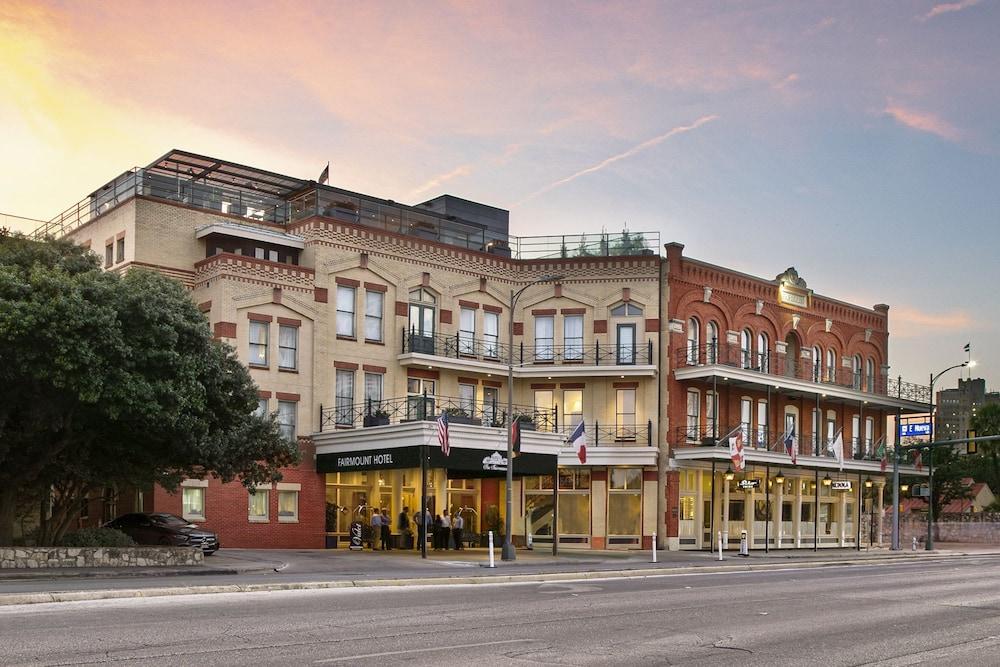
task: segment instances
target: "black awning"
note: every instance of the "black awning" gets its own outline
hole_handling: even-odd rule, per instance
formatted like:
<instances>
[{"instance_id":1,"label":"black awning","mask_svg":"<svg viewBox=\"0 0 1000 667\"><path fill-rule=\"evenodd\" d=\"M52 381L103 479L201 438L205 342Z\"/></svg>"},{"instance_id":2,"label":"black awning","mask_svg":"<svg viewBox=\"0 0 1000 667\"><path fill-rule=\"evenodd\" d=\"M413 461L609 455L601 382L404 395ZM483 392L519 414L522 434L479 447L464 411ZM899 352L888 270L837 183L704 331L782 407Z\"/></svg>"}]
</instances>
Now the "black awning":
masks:
<instances>
[{"instance_id":1,"label":"black awning","mask_svg":"<svg viewBox=\"0 0 1000 667\"><path fill-rule=\"evenodd\" d=\"M317 472L325 473L391 469L416 468L420 466L420 445L413 446L334 453L317 454ZM453 447L447 457L436 447L428 447L429 468L445 468L450 478L474 478L503 477L506 473L506 451L471 449ZM513 472L514 476L552 474L557 466L558 457L554 454L523 453L515 457Z\"/></svg>"}]
</instances>

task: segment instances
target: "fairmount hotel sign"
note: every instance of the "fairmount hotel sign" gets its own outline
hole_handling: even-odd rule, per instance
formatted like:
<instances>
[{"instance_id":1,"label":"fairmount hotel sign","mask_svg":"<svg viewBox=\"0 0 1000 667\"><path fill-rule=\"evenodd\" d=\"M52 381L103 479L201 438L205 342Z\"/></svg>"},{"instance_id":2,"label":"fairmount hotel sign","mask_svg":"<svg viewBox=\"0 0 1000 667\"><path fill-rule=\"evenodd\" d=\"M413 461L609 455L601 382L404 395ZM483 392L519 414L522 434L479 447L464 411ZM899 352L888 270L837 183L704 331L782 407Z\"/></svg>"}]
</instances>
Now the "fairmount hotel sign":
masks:
<instances>
[{"instance_id":1,"label":"fairmount hotel sign","mask_svg":"<svg viewBox=\"0 0 1000 667\"><path fill-rule=\"evenodd\" d=\"M812 290L808 289L805 280L800 277L794 267L789 267L784 273L777 275L776 280L778 287L777 300L779 304L803 309L811 307Z\"/></svg>"}]
</instances>

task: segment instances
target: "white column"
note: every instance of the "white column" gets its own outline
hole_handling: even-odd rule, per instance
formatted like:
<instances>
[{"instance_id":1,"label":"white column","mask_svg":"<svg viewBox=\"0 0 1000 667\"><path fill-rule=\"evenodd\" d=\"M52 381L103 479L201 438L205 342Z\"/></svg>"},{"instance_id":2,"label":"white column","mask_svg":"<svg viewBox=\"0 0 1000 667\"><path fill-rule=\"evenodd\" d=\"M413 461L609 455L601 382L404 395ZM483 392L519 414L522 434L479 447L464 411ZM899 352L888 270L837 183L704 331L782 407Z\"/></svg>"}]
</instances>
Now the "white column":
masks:
<instances>
[{"instance_id":1,"label":"white column","mask_svg":"<svg viewBox=\"0 0 1000 667\"><path fill-rule=\"evenodd\" d=\"M793 519L794 544L796 548L801 547L801 519L802 497L802 480L796 477L795 486L795 495Z\"/></svg>"},{"instance_id":2,"label":"white column","mask_svg":"<svg viewBox=\"0 0 1000 667\"><path fill-rule=\"evenodd\" d=\"M877 487L877 506L873 510L875 514L876 524L876 543L878 546L882 546L882 538L884 511L883 508L883 500L884 484L879 484Z\"/></svg>"},{"instance_id":3,"label":"white column","mask_svg":"<svg viewBox=\"0 0 1000 667\"><path fill-rule=\"evenodd\" d=\"M755 512L756 490L751 488L748 494L744 494L744 504L745 502L744 512L745 522L748 533L748 548L752 549L754 544L755 534Z\"/></svg>"},{"instance_id":4,"label":"white column","mask_svg":"<svg viewBox=\"0 0 1000 667\"><path fill-rule=\"evenodd\" d=\"M703 493L703 471L697 469L694 473L695 485L696 485L695 492L694 524L695 532L696 544L699 549L705 547L702 543L704 531L703 524L704 524Z\"/></svg>"},{"instance_id":5,"label":"white column","mask_svg":"<svg viewBox=\"0 0 1000 667\"><path fill-rule=\"evenodd\" d=\"M784 484L776 485L777 490L775 494L776 501L773 510L773 519L775 526L775 540L776 548L780 549L782 546L782 510L784 494Z\"/></svg>"},{"instance_id":6,"label":"white column","mask_svg":"<svg viewBox=\"0 0 1000 667\"><path fill-rule=\"evenodd\" d=\"M729 480L726 480L724 474L722 477L723 488L722 515L722 529L723 533L722 544L724 549L728 549L729 523L729 501L730 497L729 484Z\"/></svg>"},{"instance_id":7,"label":"white column","mask_svg":"<svg viewBox=\"0 0 1000 667\"><path fill-rule=\"evenodd\" d=\"M840 529L840 546L846 546L846 521L847 491L841 492L839 525Z\"/></svg>"}]
</instances>

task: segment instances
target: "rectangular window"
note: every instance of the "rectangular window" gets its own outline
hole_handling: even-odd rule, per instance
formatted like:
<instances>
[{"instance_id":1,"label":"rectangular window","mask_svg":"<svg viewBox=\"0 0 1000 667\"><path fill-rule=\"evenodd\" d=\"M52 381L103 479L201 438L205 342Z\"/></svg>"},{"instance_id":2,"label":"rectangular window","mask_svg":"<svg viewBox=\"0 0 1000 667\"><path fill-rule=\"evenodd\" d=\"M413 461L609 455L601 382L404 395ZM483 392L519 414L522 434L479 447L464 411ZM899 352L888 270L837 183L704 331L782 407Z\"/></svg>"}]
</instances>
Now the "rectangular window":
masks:
<instances>
[{"instance_id":1,"label":"rectangular window","mask_svg":"<svg viewBox=\"0 0 1000 667\"><path fill-rule=\"evenodd\" d=\"M642 515L641 502L642 470L634 468L611 468L608 498L608 534L617 535L639 535L641 531L641 519Z\"/></svg>"},{"instance_id":2,"label":"rectangular window","mask_svg":"<svg viewBox=\"0 0 1000 667\"><path fill-rule=\"evenodd\" d=\"M293 401L278 401L278 413L277 420L282 437L286 439L294 442L296 438L296 422L297 402Z\"/></svg>"},{"instance_id":3,"label":"rectangular window","mask_svg":"<svg viewBox=\"0 0 1000 667\"><path fill-rule=\"evenodd\" d=\"M499 337L499 314L494 312L487 312L484 312L484 326L483 355L489 358L499 358L499 347L498 343Z\"/></svg>"},{"instance_id":4,"label":"rectangular window","mask_svg":"<svg viewBox=\"0 0 1000 667\"><path fill-rule=\"evenodd\" d=\"M817 452L822 442L822 429L821 424L822 422L820 413L815 407L812 411L812 417L814 449Z\"/></svg>"},{"instance_id":5,"label":"rectangular window","mask_svg":"<svg viewBox=\"0 0 1000 667\"><path fill-rule=\"evenodd\" d=\"M696 390L689 390L687 393L687 431L686 439L691 442L698 441L699 437L700 423L700 393Z\"/></svg>"},{"instance_id":6,"label":"rectangular window","mask_svg":"<svg viewBox=\"0 0 1000 667\"><path fill-rule=\"evenodd\" d=\"M502 427L506 425L500 423L500 413L498 412L499 396L499 389L495 387L483 387L483 414L485 426L498 426Z\"/></svg>"},{"instance_id":7,"label":"rectangular window","mask_svg":"<svg viewBox=\"0 0 1000 667\"><path fill-rule=\"evenodd\" d=\"M634 324L619 324L617 327L617 363L623 365L636 363L635 362L636 328Z\"/></svg>"},{"instance_id":8,"label":"rectangular window","mask_svg":"<svg viewBox=\"0 0 1000 667\"><path fill-rule=\"evenodd\" d=\"M768 436L767 432L768 422L768 405L766 400L759 400L757 406L757 427L756 446L759 448L768 448Z\"/></svg>"},{"instance_id":9,"label":"rectangular window","mask_svg":"<svg viewBox=\"0 0 1000 667\"><path fill-rule=\"evenodd\" d=\"M618 389L616 392L616 440L635 440L636 436L636 389Z\"/></svg>"},{"instance_id":10,"label":"rectangular window","mask_svg":"<svg viewBox=\"0 0 1000 667\"><path fill-rule=\"evenodd\" d=\"M249 364L259 366L268 366L268 349L269 323L250 320L249 339L250 346L249 355Z\"/></svg>"},{"instance_id":11,"label":"rectangular window","mask_svg":"<svg viewBox=\"0 0 1000 667\"><path fill-rule=\"evenodd\" d=\"M383 315L384 293L377 291L368 290L366 294L365 329L365 336L366 340L380 342L383 340Z\"/></svg>"},{"instance_id":12,"label":"rectangular window","mask_svg":"<svg viewBox=\"0 0 1000 667\"><path fill-rule=\"evenodd\" d=\"M472 384L459 384L459 407L466 416L472 418L475 414L476 386Z\"/></svg>"},{"instance_id":13,"label":"rectangular window","mask_svg":"<svg viewBox=\"0 0 1000 667\"><path fill-rule=\"evenodd\" d=\"M109 267L112 266L114 259L114 251L113 244L109 243L105 246L105 267Z\"/></svg>"},{"instance_id":14,"label":"rectangular window","mask_svg":"<svg viewBox=\"0 0 1000 667\"><path fill-rule=\"evenodd\" d=\"M265 248L256 247L254 250L254 257L257 259L265 259Z\"/></svg>"},{"instance_id":15,"label":"rectangular window","mask_svg":"<svg viewBox=\"0 0 1000 667\"><path fill-rule=\"evenodd\" d=\"M861 436L861 420L859 415L852 415L851 451L852 455L856 456L860 450Z\"/></svg>"},{"instance_id":16,"label":"rectangular window","mask_svg":"<svg viewBox=\"0 0 1000 667\"><path fill-rule=\"evenodd\" d=\"M292 523L298 522L298 513L299 491L291 490L286 491L278 490L278 521Z\"/></svg>"},{"instance_id":17,"label":"rectangular window","mask_svg":"<svg viewBox=\"0 0 1000 667\"><path fill-rule=\"evenodd\" d=\"M201 487L184 487L182 491L182 513L184 518L190 520L205 520L205 488Z\"/></svg>"},{"instance_id":18,"label":"rectangular window","mask_svg":"<svg viewBox=\"0 0 1000 667\"><path fill-rule=\"evenodd\" d=\"M268 253L268 260L274 262L278 262L279 257L278 255L278 251L276 250L269 250Z\"/></svg>"},{"instance_id":19,"label":"rectangular window","mask_svg":"<svg viewBox=\"0 0 1000 667\"><path fill-rule=\"evenodd\" d=\"M297 368L297 355L298 327L283 325L279 325L279 368L289 370L293 370Z\"/></svg>"},{"instance_id":20,"label":"rectangular window","mask_svg":"<svg viewBox=\"0 0 1000 667\"><path fill-rule=\"evenodd\" d=\"M583 390L563 390L563 399L564 423L566 430L571 431L583 420L583 409L582 402Z\"/></svg>"},{"instance_id":21,"label":"rectangular window","mask_svg":"<svg viewBox=\"0 0 1000 667\"><path fill-rule=\"evenodd\" d=\"M750 440L749 440L752 416L751 413L751 400L748 398L741 398L740 405L740 427L742 432L744 444L745 443L749 444Z\"/></svg>"},{"instance_id":22,"label":"rectangular window","mask_svg":"<svg viewBox=\"0 0 1000 667\"><path fill-rule=\"evenodd\" d=\"M337 335L351 338L355 337L355 299L356 291L354 287L337 286Z\"/></svg>"},{"instance_id":23,"label":"rectangular window","mask_svg":"<svg viewBox=\"0 0 1000 667\"><path fill-rule=\"evenodd\" d=\"M534 390L534 407L536 412L550 414L553 408L553 390Z\"/></svg>"},{"instance_id":24,"label":"rectangular window","mask_svg":"<svg viewBox=\"0 0 1000 667\"><path fill-rule=\"evenodd\" d=\"M866 417L865 422L865 438L864 442L865 452L868 455L872 455L874 427L874 419L870 417Z\"/></svg>"},{"instance_id":25,"label":"rectangular window","mask_svg":"<svg viewBox=\"0 0 1000 667\"><path fill-rule=\"evenodd\" d=\"M377 373L368 373L366 372L364 376L365 403L366 409L370 406L372 411L379 409L383 395L383 383L384 375Z\"/></svg>"},{"instance_id":26,"label":"rectangular window","mask_svg":"<svg viewBox=\"0 0 1000 667\"><path fill-rule=\"evenodd\" d=\"M714 392L708 391L706 393L706 435L710 435L713 437L718 437L716 430L716 421L715 417L717 410L718 399Z\"/></svg>"},{"instance_id":27,"label":"rectangular window","mask_svg":"<svg viewBox=\"0 0 1000 667\"><path fill-rule=\"evenodd\" d=\"M116 262L120 262L124 261L125 251L125 241L124 237L117 239L116 244Z\"/></svg>"},{"instance_id":28,"label":"rectangular window","mask_svg":"<svg viewBox=\"0 0 1000 667\"><path fill-rule=\"evenodd\" d=\"M551 316L541 316L535 318L535 359L539 361L549 361L553 360L554 352L554 318Z\"/></svg>"},{"instance_id":29,"label":"rectangular window","mask_svg":"<svg viewBox=\"0 0 1000 667\"><path fill-rule=\"evenodd\" d=\"M460 354L471 355L475 355L475 329L476 309L461 307L460 312L459 335L458 341Z\"/></svg>"},{"instance_id":30,"label":"rectangular window","mask_svg":"<svg viewBox=\"0 0 1000 667\"><path fill-rule=\"evenodd\" d=\"M564 359L568 361L579 361L583 359L583 315L569 315L564 317Z\"/></svg>"},{"instance_id":31,"label":"rectangular window","mask_svg":"<svg viewBox=\"0 0 1000 667\"><path fill-rule=\"evenodd\" d=\"M258 407L254 414L259 417L263 418L267 415L268 411L268 399L264 398L258 398Z\"/></svg>"},{"instance_id":32,"label":"rectangular window","mask_svg":"<svg viewBox=\"0 0 1000 667\"><path fill-rule=\"evenodd\" d=\"M349 426L353 425L353 414L352 407L354 399L354 372L349 370L336 370L335 395L336 424Z\"/></svg>"},{"instance_id":33,"label":"rectangular window","mask_svg":"<svg viewBox=\"0 0 1000 667\"><path fill-rule=\"evenodd\" d=\"M258 490L248 492L248 517L250 522L268 522L269 518L268 514L269 496L269 491L264 489L256 489Z\"/></svg>"}]
</instances>

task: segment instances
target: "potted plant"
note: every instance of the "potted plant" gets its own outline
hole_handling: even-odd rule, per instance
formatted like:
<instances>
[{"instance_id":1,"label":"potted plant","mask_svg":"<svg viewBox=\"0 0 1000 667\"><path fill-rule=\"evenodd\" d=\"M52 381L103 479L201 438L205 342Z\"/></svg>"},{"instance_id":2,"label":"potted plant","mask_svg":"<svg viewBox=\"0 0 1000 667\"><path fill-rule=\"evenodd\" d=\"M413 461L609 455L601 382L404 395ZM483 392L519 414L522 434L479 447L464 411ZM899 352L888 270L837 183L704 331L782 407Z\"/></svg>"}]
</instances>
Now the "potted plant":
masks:
<instances>
[{"instance_id":1,"label":"potted plant","mask_svg":"<svg viewBox=\"0 0 1000 667\"><path fill-rule=\"evenodd\" d=\"M365 414L363 421L363 426L366 427L388 425L389 423L389 414L384 409L380 408L368 414Z\"/></svg>"},{"instance_id":2,"label":"potted plant","mask_svg":"<svg viewBox=\"0 0 1000 667\"><path fill-rule=\"evenodd\" d=\"M515 415L515 419L518 423L520 430L525 431L536 431L536 425L532 415L523 414Z\"/></svg>"},{"instance_id":3,"label":"potted plant","mask_svg":"<svg viewBox=\"0 0 1000 667\"><path fill-rule=\"evenodd\" d=\"M478 426L482 424L482 420L471 416L463 408L455 406L445 407L443 411L448 417L449 423L460 424L476 425Z\"/></svg>"}]
</instances>

